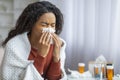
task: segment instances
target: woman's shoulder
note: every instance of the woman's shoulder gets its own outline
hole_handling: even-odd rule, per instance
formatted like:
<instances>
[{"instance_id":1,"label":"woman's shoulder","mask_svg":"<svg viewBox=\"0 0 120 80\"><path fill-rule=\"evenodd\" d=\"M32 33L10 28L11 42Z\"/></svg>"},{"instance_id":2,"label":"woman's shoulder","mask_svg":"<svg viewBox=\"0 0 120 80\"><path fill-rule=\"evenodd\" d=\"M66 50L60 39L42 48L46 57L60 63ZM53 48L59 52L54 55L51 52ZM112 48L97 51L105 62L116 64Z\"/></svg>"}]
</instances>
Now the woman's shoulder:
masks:
<instances>
[{"instance_id":1,"label":"woman's shoulder","mask_svg":"<svg viewBox=\"0 0 120 80\"><path fill-rule=\"evenodd\" d=\"M18 35L14 37L9 40L6 44L6 46L13 45L17 44L15 43L21 42L20 35Z\"/></svg>"},{"instance_id":2,"label":"woman's shoulder","mask_svg":"<svg viewBox=\"0 0 120 80\"><path fill-rule=\"evenodd\" d=\"M24 33L20 34L14 37L7 42L6 46L19 46L21 43L22 45L27 43L28 45L29 42L27 38L27 33Z\"/></svg>"},{"instance_id":3,"label":"woman's shoulder","mask_svg":"<svg viewBox=\"0 0 120 80\"><path fill-rule=\"evenodd\" d=\"M5 50L6 54L11 52L11 55L13 55L13 54L21 56L23 59L23 57L27 57L30 52L31 48L30 44L27 38L27 34L25 33L18 35L8 41L5 47Z\"/></svg>"},{"instance_id":4,"label":"woman's shoulder","mask_svg":"<svg viewBox=\"0 0 120 80\"><path fill-rule=\"evenodd\" d=\"M5 48L9 48L10 49L19 51L22 50L27 49L25 50L30 50L31 47L27 36L27 33L23 33L23 34L18 35L9 40L6 45Z\"/></svg>"}]
</instances>

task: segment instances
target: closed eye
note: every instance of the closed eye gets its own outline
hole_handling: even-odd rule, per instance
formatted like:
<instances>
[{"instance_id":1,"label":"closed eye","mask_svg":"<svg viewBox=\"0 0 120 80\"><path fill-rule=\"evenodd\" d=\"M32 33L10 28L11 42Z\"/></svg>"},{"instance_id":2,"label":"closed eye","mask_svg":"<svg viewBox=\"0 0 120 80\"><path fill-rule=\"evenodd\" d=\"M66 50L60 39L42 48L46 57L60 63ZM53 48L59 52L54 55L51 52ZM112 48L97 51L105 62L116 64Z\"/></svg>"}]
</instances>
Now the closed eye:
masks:
<instances>
[{"instance_id":1,"label":"closed eye","mask_svg":"<svg viewBox=\"0 0 120 80\"><path fill-rule=\"evenodd\" d=\"M48 23L42 22L41 25L44 26L48 26Z\"/></svg>"},{"instance_id":2,"label":"closed eye","mask_svg":"<svg viewBox=\"0 0 120 80\"><path fill-rule=\"evenodd\" d=\"M46 27L48 27L50 25L51 27L55 27L57 25L54 23L51 24L45 22L41 22L41 26Z\"/></svg>"},{"instance_id":3,"label":"closed eye","mask_svg":"<svg viewBox=\"0 0 120 80\"><path fill-rule=\"evenodd\" d=\"M55 27L55 23L54 23L50 25L53 27Z\"/></svg>"}]
</instances>

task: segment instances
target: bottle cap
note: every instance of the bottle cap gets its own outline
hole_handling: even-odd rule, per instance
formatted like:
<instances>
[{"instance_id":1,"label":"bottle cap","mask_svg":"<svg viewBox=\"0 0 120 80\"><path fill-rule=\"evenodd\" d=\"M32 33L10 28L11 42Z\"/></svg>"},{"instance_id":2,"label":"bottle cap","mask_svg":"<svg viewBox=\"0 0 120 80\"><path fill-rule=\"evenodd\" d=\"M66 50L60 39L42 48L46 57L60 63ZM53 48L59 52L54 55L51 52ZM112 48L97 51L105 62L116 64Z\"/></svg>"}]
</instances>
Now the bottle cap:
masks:
<instances>
[{"instance_id":1,"label":"bottle cap","mask_svg":"<svg viewBox=\"0 0 120 80\"><path fill-rule=\"evenodd\" d=\"M78 66L85 66L85 64L83 63L78 63Z\"/></svg>"}]
</instances>

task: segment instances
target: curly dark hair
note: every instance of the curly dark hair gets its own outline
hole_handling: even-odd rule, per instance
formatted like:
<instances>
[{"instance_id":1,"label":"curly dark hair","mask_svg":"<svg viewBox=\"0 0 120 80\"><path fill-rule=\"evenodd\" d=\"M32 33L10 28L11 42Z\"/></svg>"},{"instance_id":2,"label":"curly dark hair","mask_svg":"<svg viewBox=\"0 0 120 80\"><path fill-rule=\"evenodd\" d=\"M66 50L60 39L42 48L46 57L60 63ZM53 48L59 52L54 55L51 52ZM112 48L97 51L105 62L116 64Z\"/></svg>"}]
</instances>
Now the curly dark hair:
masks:
<instances>
[{"instance_id":1,"label":"curly dark hair","mask_svg":"<svg viewBox=\"0 0 120 80\"><path fill-rule=\"evenodd\" d=\"M39 1L41 2L37 2L29 4L23 11L19 17L14 28L14 29L11 30L8 34L8 36L2 44L3 46L6 45L6 44L9 40L17 35L21 34L25 32L31 32L32 28L40 17L41 16L45 13L51 12L55 15L56 19L56 31L55 33L59 35L61 33L63 25L63 15L59 9L54 5L51 3L47 1Z\"/></svg>"}]
</instances>

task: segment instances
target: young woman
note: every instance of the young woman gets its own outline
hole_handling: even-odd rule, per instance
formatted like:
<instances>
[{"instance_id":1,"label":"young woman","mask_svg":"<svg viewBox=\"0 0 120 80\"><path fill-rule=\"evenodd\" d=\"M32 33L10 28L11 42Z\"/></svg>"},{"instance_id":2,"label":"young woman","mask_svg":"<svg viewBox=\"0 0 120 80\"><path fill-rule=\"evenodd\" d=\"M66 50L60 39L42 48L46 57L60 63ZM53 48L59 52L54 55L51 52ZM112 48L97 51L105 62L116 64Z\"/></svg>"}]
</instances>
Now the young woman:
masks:
<instances>
[{"instance_id":1,"label":"young woman","mask_svg":"<svg viewBox=\"0 0 120 80\"><path fill-rule=\"evenodd\" d=\"M45 1L41 1L43 2L36 2L28 5L24 10L18 19L16 23L16 25L14 29L9 32L8 36L3 43L3 46L5 46L5 50L4 57L2 63L0 75L0 80L47 80L58 80L63 79L61 80L66 80L66 74L64 69L65 53L65 49L66 45L65 41L58 36L61 33L63 24L63 16L60 10L54 5L49 2ZM52 44L51 42L52 40Z\"/></svg>"}]
</instances>

